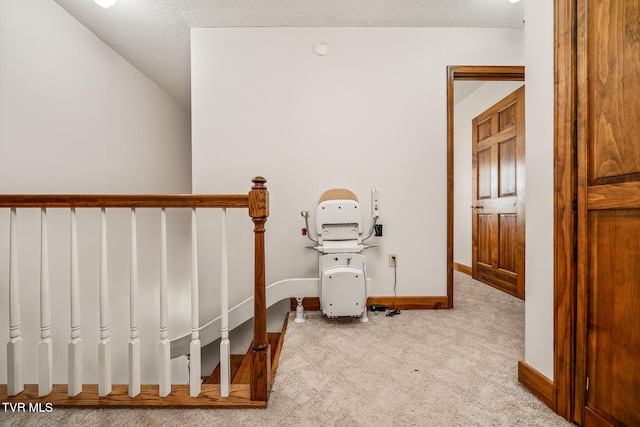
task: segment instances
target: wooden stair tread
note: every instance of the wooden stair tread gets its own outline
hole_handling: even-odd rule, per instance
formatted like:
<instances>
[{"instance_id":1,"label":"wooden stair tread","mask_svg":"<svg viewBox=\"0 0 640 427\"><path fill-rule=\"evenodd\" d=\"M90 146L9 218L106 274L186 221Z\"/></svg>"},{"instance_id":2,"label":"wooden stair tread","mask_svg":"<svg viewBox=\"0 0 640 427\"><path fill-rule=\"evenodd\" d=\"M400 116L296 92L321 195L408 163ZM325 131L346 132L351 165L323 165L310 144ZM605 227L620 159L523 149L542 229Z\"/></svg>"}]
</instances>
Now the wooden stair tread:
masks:
<instances>
[{"instance_id":1,"label":"wooden stair tread","mask_svg":"<svg viewBox=\"0 0 640 427\"><path fill-rule=\"evenodd\" d=\"M235 376L232 377L231 384L250 384L251 376L251 356L250 351L243 357L242 363L237 371Z\"/></svg>"},{"instance_id":2,"label":"wooden stair tread","mask_svg":"<svg viewBox=\"0 0 640 427\"><path fill-rule=\"evenodd\" d=\"M249 348L244 356L241 364L235 375L236 376L232 376L232 384L249 384L251 379L251 357L252 345L250 345ZM282 333L268 333L267 336L269 344L272 350L271 355L271 363L273 366L275 355L275 349Z\"/></svg>"},{"instance_id":3,"label":"wooden stair tread","mask_svg":"<svg viewBox=\"0 0 640 427\"><path fill-rule=\"evenodd\" d=\"M165 397L159 397L159 389L157 384L142 384L140 394L132 399L128 394L128 384L113 384L111 393L107 396L98 396L98 384L83 384L82 392L73 397L68 396L68 384L54 384L52 392L46 396L38 397L38 384L24 384L24 391L16 396L7 396L7 388L6 384L0 384L0 401L13 403L22 402L26 405L40 404L43 409L45 404L52 404L54 408L63 407L122 407L126 408L147 407L160 407L203 408L218 407L222 408L243 407L266 407L266 401L250 401L250 385L231 385L229 398L220 397L220 385L203 385L199 397L195 398L190 397L190 384L173 384L169 395Z\"/></svg>"},{"instance_id":4,"label":"wooden stair tread","mask_svg":"<svg viewBox=\"0 0 640 427\"><path fill-rule=\"evenodd\" d=\"M246 355L230 355L230 375L233 379ZM208 377L203 377L203 384L220 384L220 364L218 363L211 375Z\"/></svg>"},{"instance_id":5,"label":"wooden stair tread","mask_svg":"<svg viewBox=\"0 0 640 427\"><path fill-rule=\"evenodd\" d=\"M246 354L242 355L231 355L230 361L231 365L231 384L249 384L251 377L251 354L253 341L248 349ZM288 321L288 316L288 312L281 332L273 332L267 333L267 338L271 349L272 383L274 379L284 338ZM220 384L220 364L218 364L209 377L203 377L203 384Z\"/></svg>"},{"instance_id":6,"label":"wooden stair tread","mask_svg":"<svg viewBox=\"0 0 640 427\"><path fill-rule=\"evenodd\" d=\"M46 396L38 397L38 384L24 384L24 391L16 396L7 396L7 384L0 384L0 400L13 403L20 402L27 404L51 404L55 407L120 407L124 408L155 407L208 408L212 407L229 408L236 407L259 408L265 408L267 404L266 400L251 400L252 392L250 384L231 384L229 397L221 397L220 385L208 383L215 375L219 379L219 367L208 377L202 377L205 381L197 398L190 397L190 384L173 384L169 395L165 397L159 397L159 386L155 384L142 384L139 395L133 398L129 397L129 384L113 384L111 393L107 396L99 396L97 384L83 384L82 391L76 396L68 397L68 386L64 384L54 384L52 392ZM287 313L281 333L268 333L267 337L271 348L271 384L273 384L288 322L289 314ZM231 355L231 369L240 369L245 359L251 360L251 346L246 355Z\"/></svg>"}]
</instances>

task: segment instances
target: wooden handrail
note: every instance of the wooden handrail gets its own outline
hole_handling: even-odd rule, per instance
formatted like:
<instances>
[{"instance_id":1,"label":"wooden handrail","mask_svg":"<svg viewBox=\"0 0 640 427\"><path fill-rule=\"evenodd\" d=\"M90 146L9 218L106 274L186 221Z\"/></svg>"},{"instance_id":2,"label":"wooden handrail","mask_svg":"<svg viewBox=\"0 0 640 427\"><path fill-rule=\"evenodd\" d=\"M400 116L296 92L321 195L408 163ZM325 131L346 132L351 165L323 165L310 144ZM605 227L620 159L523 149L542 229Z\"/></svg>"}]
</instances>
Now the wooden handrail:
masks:
<instances>
[{"instance_id":1,"label":"wooden handrail","mask_svg":"<svg viewBox=\"0 0 640 427\"><path fill-rule=\"evenodd\" d=\"M119 195L35 194L33 195L0 195L0 208L138 208L249 208L249 195L245 194L215 195L168 194L150 195L137 195L131 194Z\"/></svg>"}]
</instances>

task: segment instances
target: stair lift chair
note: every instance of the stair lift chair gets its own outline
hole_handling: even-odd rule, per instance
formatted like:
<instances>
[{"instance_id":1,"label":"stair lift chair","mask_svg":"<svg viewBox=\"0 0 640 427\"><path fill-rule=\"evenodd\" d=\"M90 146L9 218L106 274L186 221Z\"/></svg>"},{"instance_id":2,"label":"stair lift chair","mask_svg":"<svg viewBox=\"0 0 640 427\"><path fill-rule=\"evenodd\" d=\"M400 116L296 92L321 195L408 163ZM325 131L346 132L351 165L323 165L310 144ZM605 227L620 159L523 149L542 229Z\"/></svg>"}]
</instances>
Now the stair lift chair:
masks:
<instances>
[{"instance_id":1,"label":"stair lift chair","mask_svg":"<svg viewBox=\"0 0 640 427\"><path fill-rule=\"evenodd\" d=\"M366 302L371 290L367 290L366 257L360 253L369 246L362 243L372 235L379 214L378 209L378 189L372 189L372 223L368 234L363 239L363 215L357 198L352 191L344 189L331 189L321 194L316 211L315 230L315 238L312 237L308 225L309 211L304 210L300 213L304 217L308 237L317 245L308 247L319 251L319 287L318 292L322 314L330 318L346 316L359 317L364 322L368 322Z\"/></svg>"}]
</instances>

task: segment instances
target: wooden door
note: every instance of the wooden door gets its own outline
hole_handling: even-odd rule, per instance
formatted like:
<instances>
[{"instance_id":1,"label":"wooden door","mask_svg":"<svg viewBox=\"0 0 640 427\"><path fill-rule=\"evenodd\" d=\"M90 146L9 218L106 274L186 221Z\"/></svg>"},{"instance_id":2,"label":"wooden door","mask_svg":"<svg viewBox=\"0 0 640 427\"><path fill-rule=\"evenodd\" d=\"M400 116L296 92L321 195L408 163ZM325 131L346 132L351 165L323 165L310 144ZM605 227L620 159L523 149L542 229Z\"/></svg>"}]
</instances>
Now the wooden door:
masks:
<instances>
[{"instance_id":1,"label":"wooden door","mask_svg":"<svg viewBox=\"0 0 640 427\"><path fill-rule=\"evenodd\" d=\"M578 48L578 147L578 308L576 394L583 426L640 426L640 0L584 0L579 2L578 34L582 34Z\"/></svg>"},{"instance_id":2,"label":"wooden door","mask_svg":"<svg viewBox=\"0 0 640 427\"><path fill-rule=\"evenodd\" d=\"M525 249L524 194L524 89L523 86L475 118L472 123L473 153L473 170L472 174L473 198L471 207L474 211L472 218L472 276L476 279L523 299L525 295L524 281Z\"/></svg>"}]
</instances>

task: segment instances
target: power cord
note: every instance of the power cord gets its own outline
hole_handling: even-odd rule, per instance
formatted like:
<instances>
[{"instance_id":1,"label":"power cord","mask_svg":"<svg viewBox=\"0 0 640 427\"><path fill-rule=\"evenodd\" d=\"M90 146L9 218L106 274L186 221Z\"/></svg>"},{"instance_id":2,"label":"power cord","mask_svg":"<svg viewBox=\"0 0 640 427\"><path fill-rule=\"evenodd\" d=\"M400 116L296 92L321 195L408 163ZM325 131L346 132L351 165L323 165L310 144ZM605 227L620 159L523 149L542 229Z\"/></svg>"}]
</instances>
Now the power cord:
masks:
<instances>
[{"instance_id":1,"label":"power cord","mask_svg":"<svg viewBox=\"0 0 640 427\"><path fill-rule=\"evenodd\" d=\"M396 301L397 297L397 261L394 265L394 287L393 285L394 293L394 298L392 303L392 307L393 309L386 313L387 318L388 317L392 317L401 313L395 306Z\"/></svg>"}]
</instances>

